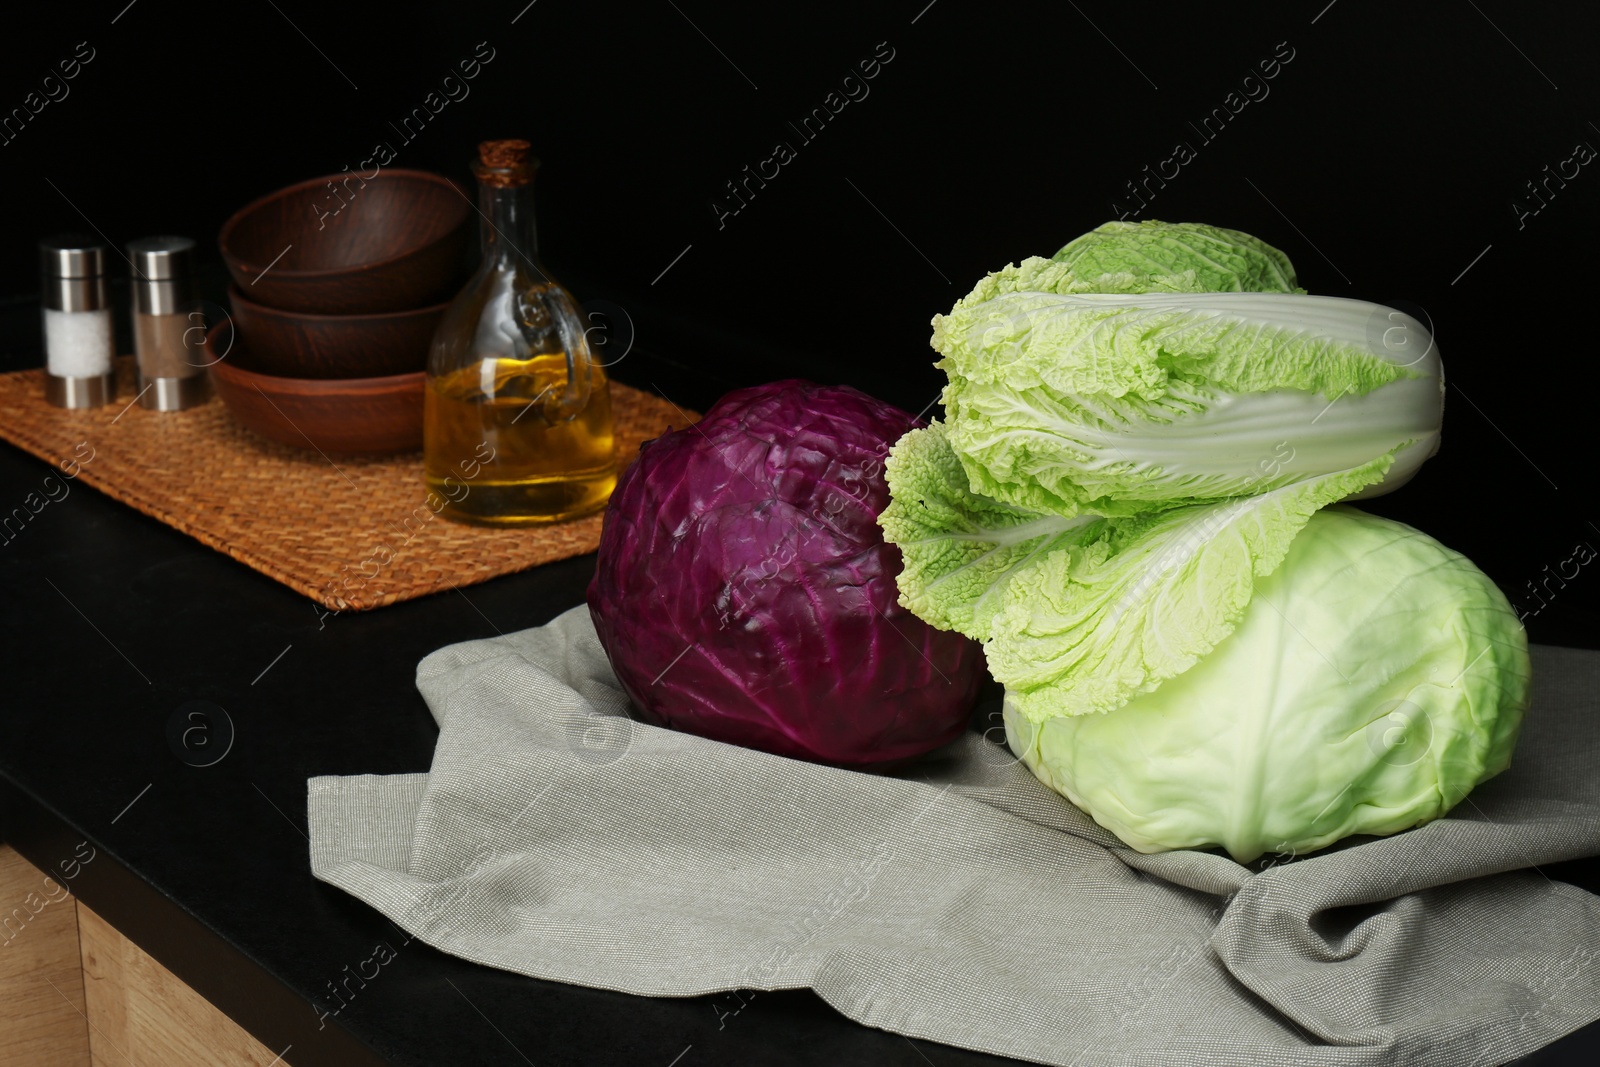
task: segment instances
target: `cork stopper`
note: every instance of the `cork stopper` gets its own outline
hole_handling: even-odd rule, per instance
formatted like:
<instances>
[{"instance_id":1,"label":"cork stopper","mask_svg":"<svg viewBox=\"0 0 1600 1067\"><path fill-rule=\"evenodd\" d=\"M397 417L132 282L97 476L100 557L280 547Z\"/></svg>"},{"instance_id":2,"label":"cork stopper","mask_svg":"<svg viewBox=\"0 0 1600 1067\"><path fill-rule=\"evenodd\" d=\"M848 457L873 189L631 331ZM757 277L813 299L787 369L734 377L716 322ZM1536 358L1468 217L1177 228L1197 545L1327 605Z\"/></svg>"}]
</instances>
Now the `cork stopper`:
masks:
<instances>
[{"instance_id":1,"label":"cork stopper","mask_svg":"<svg viewBox=\"0 0 1600 1067\"><path fill-rule=\"evenodd\" d=\"M530 155L531 143L520 139L485 140L478 145L480 165L475 169L480 181L495 187L508 187L529 184L538 162Z\"/></svg>"}]
</instances>

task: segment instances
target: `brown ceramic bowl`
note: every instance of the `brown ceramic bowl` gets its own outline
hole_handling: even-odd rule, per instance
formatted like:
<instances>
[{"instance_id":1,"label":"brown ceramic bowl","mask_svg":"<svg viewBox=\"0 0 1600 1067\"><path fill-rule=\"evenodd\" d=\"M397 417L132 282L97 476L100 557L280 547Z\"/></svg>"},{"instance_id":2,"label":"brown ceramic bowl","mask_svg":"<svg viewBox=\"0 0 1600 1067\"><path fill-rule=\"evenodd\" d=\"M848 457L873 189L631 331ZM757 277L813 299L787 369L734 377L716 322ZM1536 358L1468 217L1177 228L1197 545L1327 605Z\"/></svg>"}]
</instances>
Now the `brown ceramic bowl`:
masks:
<instances>
[{"instance_id":1,"label":"brown ceramic bowl","mask_svg":"<svg viewBox=\"0 0 1600 1067\"><path fill-rule=\"evenodd\" d=\"M281 309L324 314L364 314L424 307L448 298L463 280L472 204L464 190L442 175L417 170L383 169L367 180L352 173L317 178L284 188L243 207L224 224L219 235L220 252L236 284L256 303Z\"/></svg>"},{"instance_id":2,"label":"brown ceramic bowl","mask_svg":"<svg viewBox=\"0 0 1600 1067\"><path fill-rule=\"evenodd\" d=\"M292 447L317 450L330 454L382 454L417 450L422 447L425 372L356 379L318 379L281 377L257 373L235 364L244 344L237 336L226 357L210 366L213 387L233 416L243 425L266 439ZM212 338L227 326L213 327Z\"/></svg>"},{"instance_id":3,"label":"brown ceramic bowl","mask_svg":"<svg viewBox=\"0 0 1600 1067\"><path fill-rule=\"evenodd\" d=\"M272 309L246 298L236 286L229 293L234 321L245 350L232 352L230 361L248 370L276 376L325 379L378 377L424 370L432 336L449 302L413 310L359 315L326 315Z\"/></svg>"}]
</instances>

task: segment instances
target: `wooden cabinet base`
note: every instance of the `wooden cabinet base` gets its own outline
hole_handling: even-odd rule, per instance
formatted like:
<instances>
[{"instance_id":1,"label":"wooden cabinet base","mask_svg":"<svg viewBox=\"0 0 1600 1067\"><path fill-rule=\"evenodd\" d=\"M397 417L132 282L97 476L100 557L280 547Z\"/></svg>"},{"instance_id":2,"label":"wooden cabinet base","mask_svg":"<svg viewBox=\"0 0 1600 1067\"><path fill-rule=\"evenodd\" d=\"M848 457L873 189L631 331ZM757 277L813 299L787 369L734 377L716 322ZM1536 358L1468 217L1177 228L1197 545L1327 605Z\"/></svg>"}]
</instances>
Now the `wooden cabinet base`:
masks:
<instances>
[{"instance_id":1,"label":"wooden cabinet base","mask_svg":"<svg viewBox=\"0 0 1600 1067\"><path fill-rule=\"evenodd\" d=\"M128 1064L161 1064L167 1067L211 1067L219 1063L244 1067L286 1067L288 1061L263 1045L95 913L79 903L78 921L93 1067L124 1067Z\"/></svg>"},{"instance_id":2,"label":"wooden cabinet base","mask_svg":"<svg viewBox=\"0 0 1600 1067\"><path fill-rule=\"evenodd\" d=\"M44 1067L85 1067L90 1061L89 1030L86 1020L75 902L60 881L47 877L8 846L0 845L0 962L0 1063Z\"/></svg>"},{"instance_id":3,"label":"wooden cabinet base","mask_svg":"<svg viewBox=\"0 0 1600 1067\"><path fill-rule=\"evenodd\" d=\"M246 1067L288 1067L288 1059L263 1045L127 938L7 846L0 845L0 906L13 909L0 915L0 1063L44 1067L125 1067L157 1063L165 1067L215 1067L218 1063Z\"/></svg>"}]
</instances>

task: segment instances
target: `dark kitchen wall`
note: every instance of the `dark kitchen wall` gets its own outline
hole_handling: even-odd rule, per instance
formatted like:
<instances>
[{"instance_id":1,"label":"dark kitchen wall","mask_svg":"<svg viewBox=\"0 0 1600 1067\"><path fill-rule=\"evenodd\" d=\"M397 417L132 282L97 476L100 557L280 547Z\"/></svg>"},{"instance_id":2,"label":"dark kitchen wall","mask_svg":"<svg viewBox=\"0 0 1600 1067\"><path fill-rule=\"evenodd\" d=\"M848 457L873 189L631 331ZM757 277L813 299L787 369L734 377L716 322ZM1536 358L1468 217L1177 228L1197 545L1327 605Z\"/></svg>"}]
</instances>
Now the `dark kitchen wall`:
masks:
<instances>
[{"instance_id":1,"label":"dark kitchen wall","mask_svg":"<svg viewBox=\"0 0 1600 1067\"><path fill-rule=\"evenodd\" d=\"M714 0L382 4L247 0L233 5L117 0L43 7L0 41L0 108L30 115L0 146L8 219L0 252L0 291L23 311L37 284L33 242L47 232L93 226L116 244L150 232L192 233L212 252L218 225L245 201L297 179L363 167L382 143L400 165L461 175L479 138L528 136L545 164L538 183L543 257L580 297L625 307L643 352L688 366L683 404L705 404L719 389L789 374L854 384L917 411L938 394L927 323L993 268L1058 246L1112 216L1206 221L1250 231L1289 252L1308 290L1419 307L1434 324L1451 380L1444 450L1411 486L1370 506L1418 525L1479 560L1527 611L1535 639L1600 641L1600 567L1586 561L1600 542L1593 473L1592 275L1600 196L1595 7L1575 4L1310 2L1243 4L974 3L969 0L753 5ZM652 372L625 359L615 374L648 388ZM405 137L395 128L419 107L427 120Z\"/></svg>"}]
</instances>

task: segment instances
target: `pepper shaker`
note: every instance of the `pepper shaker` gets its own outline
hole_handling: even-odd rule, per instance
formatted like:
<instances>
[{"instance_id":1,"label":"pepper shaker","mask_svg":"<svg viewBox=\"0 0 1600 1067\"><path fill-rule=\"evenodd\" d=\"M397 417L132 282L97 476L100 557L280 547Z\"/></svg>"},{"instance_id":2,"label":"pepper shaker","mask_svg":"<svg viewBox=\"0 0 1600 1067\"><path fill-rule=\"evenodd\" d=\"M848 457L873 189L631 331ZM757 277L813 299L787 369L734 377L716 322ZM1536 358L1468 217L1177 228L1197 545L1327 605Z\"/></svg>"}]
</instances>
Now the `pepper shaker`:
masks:
<instances>
[{"instance_id":1,"label":"pepper shaker","mask_svg":"<svg viewBox=\"0 0 1600 1067\"><path fill-rule=\"evenodd\" d=\"M99 407L115 396L113 324L106 283L104 247L92 239L72 234L40 241L42 281L41 296L46 359L45 395L48 402L59 407L78 409Z\"/></svg>"},{"instance_id":2,"label":"pepper shaker","mask_svg":"<svg viewBox=\"0 0 1600 1067\"><path fill-rule=\"evenodd\" d=\"M185 237L159 236L132 241L128 247L133 270L135 347L139 370L140 405L147 409L166 412L186 409L204 401L208 394L205 364L190 337L204 334L192 280L194 240Z\"/></svg>"}]
</instances>

